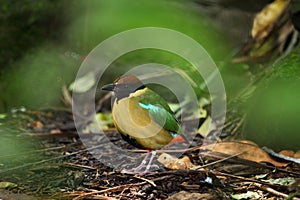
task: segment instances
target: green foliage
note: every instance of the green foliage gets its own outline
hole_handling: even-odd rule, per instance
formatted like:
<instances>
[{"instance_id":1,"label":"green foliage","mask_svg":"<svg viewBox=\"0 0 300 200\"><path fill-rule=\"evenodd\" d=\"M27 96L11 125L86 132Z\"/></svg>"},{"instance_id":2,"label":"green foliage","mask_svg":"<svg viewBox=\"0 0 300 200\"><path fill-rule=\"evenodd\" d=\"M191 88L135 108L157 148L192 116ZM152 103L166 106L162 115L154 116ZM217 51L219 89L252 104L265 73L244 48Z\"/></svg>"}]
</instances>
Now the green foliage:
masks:
<instances>
[{"instance_id":1,"label":"green foliage","mask_svg":"<svg viewBox=\"0 0 300 200\"><path fill-rule=\"evenodd\" d=\"M274 79L278 78L284 80L300 80L300 69L299 65L300 61L300 48L299 44L295 50L290 53L287 57L281 60L277 63L274 65L273 70L270 77L265 81L265 84L268 84L268 80L271 81Z\"/></svg>"},{"instance_id":2,"label":"green foliage","mask_svg":"<svg viewBox=\"0 0 300 200\"><path fill-rule=\"evenodd\" d=\"M162 0L156 0L152 1L142 0L138 1L132 0L126 0L120 1L114 0L110 1L100 0L90 0L92 1L87 1L81 5L82 9L80 15L76 14L77 20L70 26L69 31L71 33L77 33L75 34L69 34L67 38L69 45L82 51L89 51L102 41L110 36L129 29L148 26L153 27L162 27L176 30L188 35L196 40L207 49L212 56L217 59L223 59L222 54L224 51L228 50L223 39L223 34L212 27L209 19L201 15L194 5L189 2Z\"/></svg>"},{"instance_id":3,"label":"green foliage","mask_svg":"<svg viewBox=\"0 0 300 200\"><path fill-rule=\"evenodd\" d=\"M65 17L62 13L64 2L62 1L54 1L48 0L32 1L30 0L20 1L2 0L0 6L0 27L1 31L0 38L0 66L8 68L11 64L24 55L28 50L40 45L47 40L49 41L54 40L59 41L63 26ZM3 68L0 72L3 72Z\"/></svg>"},{"instance_id":4,"label":"green foliage","mask_svg":"<svg viewBox=\"0 0 300 200\"><path fill-rule=\"evenodd\" d=\"M288 149L299 150L300 132L299 118L300 108L300 95L299 91L300 79L300 68L299 64L300 58L300 47L299 46L294 51L274 65L268 77L263 80L261 84L259 84L255 92L248 105L248 114L244 130L245 137L254 141L263 146L265 146L279 150L282 149Z\"/></svg>"},{"instance_id":5,"label":"green foliage","mask_svg":"<svg viewBox=\"0 0 300 200\"><path fill-rule=\"evenodd\" d=\"M0 153L1 167L0 171L7 169L11 166L27 161L28 162L32 160L34 160L38 157L37 152L35 155L29 154L31 153L24 154L25 152L29 152L33 151L36 147L36 142L38 141L34 139L27 136L16 128L12 126L10 126L6 124L7 125L0 125L0 134L1 138L0 143Z\"/></svg>"},{"instance_id":6,"label":"green foliage","mask_svg":"<svg viewBox=\"0 0 300 200\"><path fill-rule=\"evenodd\" d=\"M69 84L75 76L77 70L80 65L81 59L65 56L65 52L75 52L80 57L84 57L98 44L109 37L122 31L138 27L153 26L170 28L181 32L191 37L200 43L209 53L217 63L224 59L224 55L228 54L228 44L224 38L224 34L213 27L209 19L201 15L191 2L160 0L149 1L143 0L138 1L134 0L111 1L103 0L75 1L54 1L50 0L32 1L28 0L20 2L4 0L1 6L0 20L4 22L0 25L2 31L0 35L0 65L4 66L6 70L0 69L1 82L0 87L1 96L0 103L0 110L7 110L14 106L22 106L35 109L44 106L58 105L60 101L61 89L63 84ZM149 50L136 51L123 56L114 62L103 81L111 82L118 75L136 65L151 62L161 63L184 70L198 85L202 83L202 78L191 69L191 65L181 58L166 52ZM200 94L198 89L197 94Z\"/></svg>"},{"instance_id":7,"label":"green foliage","mask_svg":"<svg viewBox=\"0 0 300 200\"><path fill-rule=\"evenodd\" d=\"M52 45L45 45L43 48L37 49L29 54L25 55L22 60L14 65L14 68L9 71L2 79L2 83L0 86L1 98L3 106L16 107L24 106L29 109L34 109L56 105L60 105L61 101L61 88L72 80L75 75L76 68L80 65L80 61L68 58L63 56L63 50L57 47L54 48Z\"/></svg>"},{"instance_id":8,"label":"green foliage","mask_svg":"<svg viewBox=\"0 0 300 200\"><path fill-rule=\"evenodd\" d=\"M69 28L69 32L77 34L68 34L66 40L70 46L80 52L88 52L98 44L108 37L126 30L141 27L162 27L175 30L185 34L193 38L203 46L217 63L221 60L224 61L224 55L228 54L229 50L229 42L224 39L224 33L214 28L209 18L201 14L195 5L188 1L173 1L167 0L157 1L159 0L152 1L142 0L138 1L132 0L114 1L101 1L94 0L85 2L82 6L83 13ZM159 50L148 49L144 49L128 53L122 56L113 63L104 76L103 82L110 82L120 75L136 66L146 63L159 63L176 68L183 69L192 80L196 82L198 86L203 84L203 79L187 61L172 53ZM199 87L195 87L198 96L202 95ZM230 76L228 80L233 79ZM241 75L238 79L241 80Z\"/></svg>"}]
</instances>

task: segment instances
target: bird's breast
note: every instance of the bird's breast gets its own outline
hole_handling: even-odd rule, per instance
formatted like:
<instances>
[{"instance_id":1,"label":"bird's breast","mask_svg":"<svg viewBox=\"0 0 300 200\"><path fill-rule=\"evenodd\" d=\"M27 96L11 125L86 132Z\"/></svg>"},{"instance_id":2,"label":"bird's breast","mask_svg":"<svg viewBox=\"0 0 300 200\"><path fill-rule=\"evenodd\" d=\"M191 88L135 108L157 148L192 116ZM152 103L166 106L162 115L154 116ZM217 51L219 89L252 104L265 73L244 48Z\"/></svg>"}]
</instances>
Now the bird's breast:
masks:
<instances>
[{"instance_id":1,"label":"bird's breast","mask_svg":"<svg viewBox=\"0 0 300 200\"><path fill-rule=\"evenodd\" d=\"M173 138L173 137L168 130L166 130L154 121L152 119L148 111L140 106L136 98L125 98L114 102L112 113L114 123L118 130L123 134L132 138L139 144L143 147L149 149L157 149L162 147L168 144Z\"/></svg>"}]
</instances>

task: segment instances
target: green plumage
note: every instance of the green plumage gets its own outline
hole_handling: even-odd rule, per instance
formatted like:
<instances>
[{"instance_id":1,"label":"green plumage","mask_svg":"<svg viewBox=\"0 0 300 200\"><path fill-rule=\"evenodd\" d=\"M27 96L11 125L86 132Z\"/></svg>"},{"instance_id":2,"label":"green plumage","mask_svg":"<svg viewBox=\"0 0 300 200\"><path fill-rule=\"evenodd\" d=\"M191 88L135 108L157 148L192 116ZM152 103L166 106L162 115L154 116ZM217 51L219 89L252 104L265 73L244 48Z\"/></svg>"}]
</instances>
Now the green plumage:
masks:
<instances>
[{"instance_id":1,"label":"green plumage","mask_svg":"<svg viewBox=\"0 0 300 200\"><path fill-rule=\"evenodd\" d=\"M116 96L112 110L112 113L114 124L125 140L137 147L147 149L158 149L168 145L179 133L187 141L184 137L183 132L178 121L174 116L172 111L166 101L159 95L142 84L140 80L133 76L123 76L116 79L114 83L105 86L101 89L113 91Z\"/></svg>"},{"instance_id":2,"label":"green plumage","mask_svg":"<svg viewBox=\"0 0 300 200\"><path fill-rule=\"evenodd\" d=\"M165 129L174 133L182 132L179 124L177 120L174 116L172 111L167 103L161 96L154 92L150 89L146 88L145 92L138 96L134 98L139 98L139 105L148 111L153 120Z\"/></svg>"},{"instance_id":3,"label":"green plumage","mask_svg":"<svg viewBox=\"0 0 300 200\"><path fill-rule=\"evenodd\" d=\"M172 114L173 114L173 112L170 108L167 102L159 95L153 91L151 89L147 88L144 93L140 94L137 98L139 98L139 102L144 103L142 104L147 104L158 105L165 109L168 112Z\"/></svg>"}]
</instances>

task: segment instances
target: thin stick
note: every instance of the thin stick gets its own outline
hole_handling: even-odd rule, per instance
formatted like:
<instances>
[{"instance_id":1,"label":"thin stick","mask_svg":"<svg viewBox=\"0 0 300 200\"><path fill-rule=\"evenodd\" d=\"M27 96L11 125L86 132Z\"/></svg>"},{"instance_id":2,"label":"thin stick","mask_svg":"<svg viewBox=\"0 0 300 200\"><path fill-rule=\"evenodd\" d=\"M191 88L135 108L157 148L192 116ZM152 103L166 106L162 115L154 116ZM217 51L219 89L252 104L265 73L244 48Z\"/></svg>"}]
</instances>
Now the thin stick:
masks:
<instances>
[{"instance_id":1,"label":"thin stick","mask_svg":"<svg viewBox=\"0 0 300 200\"><path fill-rule=\"evenodd\" d=\"M206 148L210 146L212 146L215 144L207 144L209 145L204 145L188 148L184 149L180 149L174 150L166 149L156 150L157 153L183 153L185 152L197 150ZM129 152L138 153L146 153L149 151L147 150L128 150Z\"/></svg>"},{"instance_id":2,"label":"thin stick","mask_svg":"<svg viewBox=\"0 0 300 200\"><path fill-rule=\"evenodd\" d=\"M65 162L63 164L68 166L83 169L81 168L86 169L97 170L97 168L89 166L77 164Z\"/></svg>"},{"instance_id":3,"label":"thin stick","mask_svg":"<svg viewBox=\"0 0 300 200\"><path fill-rule=\"evenodd\" d=\"M290 196L286 194L278 191L272 188L263 186L262 184L258 183L253 183L254 185L260 189L268 192L274 195L279 196L286 198ZM293 200L300 200L300 198L294 197L293 196Z\"/></svg>"},{"instance_id":4,"label":"thin stick","mask_svg":"<svg viewBox=\"0 0 300 200\"><path fill-rule=\"evenodd\" d=\"M73 200L78 200L86 197L89 196L97 194L99 194L113 192L119 191L130 188L130 187L134 186L138 186L148 183L147 181L143 181L145 182L141 182L133 184L129 184L121 185L109 188L102 190L90 192L82 194L74 198Z\"/></svg>"},{"instance_id":5,"label":"thin stick","mask_svg":"<svg viewBox=\"0 0 300 200\"><path fill-rule=\"evenodd\" d=\"M233 178L241 180L250 182L259 184L263 185L274 186L273 184L267 182L263 182L263 181L253 179L240 176L230 174L221 172L215 170L211 170L211 174L212 173L217 176L224 176Z\"/></svg>"},{"instance_id":6,"label":"thin stick","mask_svg":"<svg viewBox=\"0 0 300 200\"><path fill-rule=\"evenodd\" d=\"M236 157L244 153L245 152L242 152L235 154L224 158L220 160L214 161L210 163L203 165L192 168L193 170L197 170L198 169L207 167L215 164L220 163L224 161L228 160L234 157Z\"/></svg>"},{"instance_id":7,"label":"thin stick","mask_svg":"<svg viewBox=\"0 0 300 200\"><path fill-rule=\"evenodd\" d=\"M232 131L232 134L236 133L236 132L241 126L244 122L245 118L245 115L243 115L241 119L239 121L235 127Z\"/></svg>"},{"instance_id":8,"label":"thin stick","mask_svg":"<svg viewBox=\"0 0 300 200\"><path fill-rule=\"evenodd\" d=\"M146 181L152 185L152 186L156 187L157 186L154 182L154 181L147 179L143 177L137 176L133 176L136 178L141 180Z\"/></svg>"}]
</instances>

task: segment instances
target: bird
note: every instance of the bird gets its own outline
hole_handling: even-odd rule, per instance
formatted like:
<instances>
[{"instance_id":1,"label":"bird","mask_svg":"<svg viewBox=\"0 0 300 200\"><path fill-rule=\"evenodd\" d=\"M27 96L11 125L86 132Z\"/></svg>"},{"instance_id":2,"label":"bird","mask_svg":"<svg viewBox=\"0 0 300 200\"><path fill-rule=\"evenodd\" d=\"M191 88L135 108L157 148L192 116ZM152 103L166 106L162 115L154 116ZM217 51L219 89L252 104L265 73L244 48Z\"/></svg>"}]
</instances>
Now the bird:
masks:
<instances>
[{"instance_id":1,"label":"bird","mask_svg":"<svg viewBox=\"0 0 300 200\"><path fill-rule=\"evenodd\" d=\"M145 172L150 169L151 163L156 154L156 150L160 149L173 143L182 142L188 142L180 125L165 99L142 83L140 79L135 76L129 75L125 75L117 78L113 83L105 85L100 89L108 91L112 91L114 98L112 106L112 116L114 125L124 140L138 148L148 150L152 155L146 168ZM142 162L135 170L139 170L144 167L147 162L148 154Z\"/></svg>"}]
</instances>

